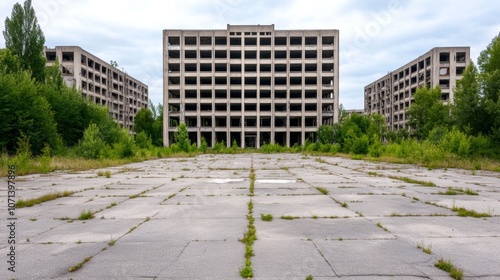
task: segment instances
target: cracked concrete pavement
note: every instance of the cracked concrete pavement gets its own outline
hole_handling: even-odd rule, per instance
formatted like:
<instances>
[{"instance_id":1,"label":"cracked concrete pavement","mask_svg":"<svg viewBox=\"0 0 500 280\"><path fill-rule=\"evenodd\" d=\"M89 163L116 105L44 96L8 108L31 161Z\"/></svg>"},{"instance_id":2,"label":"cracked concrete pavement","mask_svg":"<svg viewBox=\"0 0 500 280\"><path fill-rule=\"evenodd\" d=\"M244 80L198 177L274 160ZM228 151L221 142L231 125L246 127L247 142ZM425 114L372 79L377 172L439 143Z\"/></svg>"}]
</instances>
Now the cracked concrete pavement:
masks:
<instances>
[{"instance_id":1,"label":"cracked concrete pavement","mask_svg":"<svg viewBox=\"0 0 500 280\"><path fill-rule=\"evenodd\" d=\"M464 279L500 279L500 173L454 169L439 169L431 170L413 165L378 163L334 157L305 156L300 154L240 154L236 155L202 155L192 158L172 158L149 161L104 169L111 171L111 177L96 176L99 170L76 172L56 172L49 174L16 177L17 196L25 199L37 197L55 191L75 191L75 194L30 207L17 209L16 272L7 271L7 227L1 226L2 279L219 279L240 279L239 270L244 264L245 245L240 242L247 225L247 203L252 199L257 239L253 246L252 265L255 279L305 279L308 274L317 279L450 279L447 273L435 267L434 263L442 257L464 271ZM491 217L479 218L458 216L453 207L489 214ZM3 187L0 196L0 210L6 223L7 191ZM256 175L254 196L249 196L250 169L253 165ZM95 212L95 219L78 220L79 213L88 210ZM428 187L405 178L434 183L436 187ZM261 214L272 214L273 220L269 222L261 220ZM450 187L458 191L457 195L444 194ZM417 245L431 249L431 254L424 253ZM81 268L72 273L69 269L80 264ZM318 187L329 192L323 194ZM4 178L1 184L8 186Z\"/></svg>"}]
</instances>

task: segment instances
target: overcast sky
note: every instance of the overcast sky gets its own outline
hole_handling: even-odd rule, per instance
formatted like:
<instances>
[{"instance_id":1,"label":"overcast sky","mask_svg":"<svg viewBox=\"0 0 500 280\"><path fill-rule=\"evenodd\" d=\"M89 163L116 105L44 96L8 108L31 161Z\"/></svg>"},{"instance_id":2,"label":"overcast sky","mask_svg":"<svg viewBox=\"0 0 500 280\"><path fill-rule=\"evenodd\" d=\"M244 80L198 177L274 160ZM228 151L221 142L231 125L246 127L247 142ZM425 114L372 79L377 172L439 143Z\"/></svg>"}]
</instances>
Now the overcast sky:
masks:
<instances>
[{"instance_id":1,"label":"overcast sky","mask_svg":"<svg viewBox=\"0 0 500 280\"><path fill-rule=\"evenodd\" d=\"M363 96L364 86L437 46L471 46L471 59L476 62L478 55L500 31L500 1L484 0L376 0L200 0L143 0L139 1L123 0L32 0L48 47L71 45L79 46L106 61L115 60L126 72L149 85L150 98L155 104L162 103L162 29L226 29L227 24L275 24L275 29L340 29L340 101L346 109L362 109L364 105ZM15 0L1 0L0 5L0 29L4 30L5 17L10 17ZM0 48L5 46L4 37L0 36Z\"/></svg>"}]
</instances>

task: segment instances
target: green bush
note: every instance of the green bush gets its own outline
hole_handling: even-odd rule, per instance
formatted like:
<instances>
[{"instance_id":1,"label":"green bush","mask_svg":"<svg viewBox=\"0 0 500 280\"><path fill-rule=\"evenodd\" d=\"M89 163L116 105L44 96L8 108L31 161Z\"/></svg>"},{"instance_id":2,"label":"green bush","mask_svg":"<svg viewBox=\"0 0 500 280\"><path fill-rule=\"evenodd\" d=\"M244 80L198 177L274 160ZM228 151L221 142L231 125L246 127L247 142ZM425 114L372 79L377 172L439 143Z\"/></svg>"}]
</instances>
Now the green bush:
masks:
<instances>
[{"instance_id":1,"label":"green bush","mask_svg":"<svg viewBox=\"0 0 500 280\"><path fill-rule=\"evenodd\" d=\"M268 154L269 153L279 153L284 151L284 147L283 147L278 144L268 144L266 143L260 147L260 152Z\"/></svg>"},{"instance_id":2,"label":"green bush","mask_svg":"<svg viewBox=\"0 0 500 280\"><path fill-rule=\"evenodd\" d=\"M212 152L217 153L223 152L226 148L226 145L224 141L220 141L222 142L216 142L212 149Z\"/></svg>"},{"instance_id":3,"label":"green bush","mask_svg":"<svg viewBox=\"0 0 500 280\"><path fill-rule=\"evenodd\" d=\"M206 153L208 149L208 145L205 138L203 136L201 139L200 150L204 153Z\"/></svg>"},{"instance_id":4,"label":"green bush","mask_svg":"<svg viewBox=\"0 0 500 280\"><path fill-rule=\"evenodd\" d=\"M472 155L479 156L492 156L492 144L490 138L488 138L482 135L478 135L476 136L472 136L468 139L470 139L470 152Z\"/></svg>"},{"instance_id":5,"label":"green bush","mask_svg":"<svg viewBox=\"0 0 500 280\"><path fill-rule=\"evenodd\" d=\"M384 149L383 145L379 142L376 142L369 146L368 150L368 154L373 157L380 157L384 153Z\"/></svg>"},{"instance_id":6,"label":"green bush","mask_svg":"<svg viewBox=\"0 0 500 280\"><path fill-rule=\"evenodd\" d=\"M123 131L123 133L122 138L120 142L115 144L114 148L117 154L118 158L129 158L135 156L136 148L133 138L129 136L127 131Z\"/></svg>"},{"instance_id":7,"label":"green bush","mask_svg":"<svg viewBox=\"0 0 500 280\"><path fill-rule=\"evenodd\" d=\"M351 151L355 154L367 154L368 152L369 144L369 140L367 135L361 135L363 136L354 139L353 145Z\"/></svg>"},{"instance_id":8,"label":"green bush","mask_svg":"<svg viewBox=\"0 0 500 280\"><path fill-rule=\"evenodd\" d=\"M99 129L95 123L91 123L88 127L84 132L84 136L80 141L77 151L78 155L88 159L98 159L102 157L104 149L106 145L104 141L100 138L99 133Z\"/></svg>"},{"instance_id":9,"label":"green bush","mask_svg":"<svg viewBox=\"0 0 500 280\"><path fill-rule=\"evenodd\" d=\"M138 148L144 149L148 149L152 147L152 141L150 137L143 131L142 131L138 133L135 138L135 144L136 144Z\"/></svg>"}]
</instances>

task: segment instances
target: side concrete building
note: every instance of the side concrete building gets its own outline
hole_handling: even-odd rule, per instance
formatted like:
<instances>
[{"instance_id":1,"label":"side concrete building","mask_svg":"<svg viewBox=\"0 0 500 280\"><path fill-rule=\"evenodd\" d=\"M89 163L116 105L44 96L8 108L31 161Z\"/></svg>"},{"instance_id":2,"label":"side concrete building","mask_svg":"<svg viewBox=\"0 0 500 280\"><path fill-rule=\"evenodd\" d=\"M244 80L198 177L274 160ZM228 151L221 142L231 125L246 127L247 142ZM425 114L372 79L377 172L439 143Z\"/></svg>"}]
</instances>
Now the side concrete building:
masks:
<instances>
[{"instance_id":1,"label":"side concrete building","mask_svg":"<svg viewBox=\"0 0 500 280\"><path fill-rule=\"evenodd\" d=\"M75 87L81 90L83 97L88 99L97 104L108 107L110 116L124 128L132 130L135 116L138 111L142 108L147 108L148 104L148 86L124 72L77 46L57 46L54 48L44 48L44 54L47 60L47 66L52 66L57 59L60 65L63 78L67 86L71 87Z\"/></svg>"},{"instance_id":2,"label":"side concrete building","mask_svg":"<svg viewBox=\"0 0 500 280\"><path fill-rule=\"evenodd\" d=\"M275 30L273 25L228 25L226 30L176 30L168 29L163 31L164 95L164 145L168 146L173 143L173 136L180 122L186 123L191 141L199 146L202 136L210 146L223 141L229 146L235 140L240 147L259 147L265 143L277 143L285 146L300 145L309 137L314 138L320 124L332 124L338 121L339 95L339 30Z\"/></svg>"},{"instance_id":3,"label":"side concrete building","mask_svg":"<svg viewBox=\"0 0 500 280\"><path fill-rule=\"evenodd\" d=\"M470 62L470 47L436 47L401 67L389 73L364 87L365 114L380 114L385 117L387 127L392 130L396 130L408 128L406 112L413 102L413 95L419 87L425 87L433 88L437 86L441 87L442 95L441 99L445 103L453 102L454 92L457 80L461 79L463 73L465 69Z\"/></svg>"}]
</instances>

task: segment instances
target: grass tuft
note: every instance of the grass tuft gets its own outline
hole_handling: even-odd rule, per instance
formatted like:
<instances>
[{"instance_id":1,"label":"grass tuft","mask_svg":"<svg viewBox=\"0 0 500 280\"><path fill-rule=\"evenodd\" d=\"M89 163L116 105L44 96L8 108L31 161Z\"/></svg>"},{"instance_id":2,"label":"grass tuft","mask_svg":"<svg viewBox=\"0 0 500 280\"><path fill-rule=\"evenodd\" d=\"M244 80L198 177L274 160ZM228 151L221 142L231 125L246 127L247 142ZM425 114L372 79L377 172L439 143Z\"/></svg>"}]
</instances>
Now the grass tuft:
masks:
<instances>
[{"instance_id":1,"label":"grass tuft","mask_svg":"<svg viewBox=\"0 0 500 280\"><path fill-rule=\"evenodd\" d=\"M425 244L419 244L421 243L417 244L417 248L421 249L424 253L429 254L433 253L432 252L432 246L430 245L426 246Z\"/></svg>"},{"instance_id":2,"label":"grass tuft","mask_svg":"<svg viewBox=\"0 0 500 280\"><path fill-rule=\"evenodd\" d=\"M326 195L330 192L328 190L322 187L316 187L316 189L322 193L322 194Z\"/></svg>"},{"instance_id":3,"label":"grass tuft","mask_svg":"<svg viewBox=\"0 0 500 280\"><path fill-rule=\"evenodd\" d=\"M85 263L90 261L92 259L92 255L91 257L87 257L81 262L74 266L69 269L69 272L73 272L79 270Z\"/></svg>"},{"instance_id":4,"label":"grass tuft","mask_svg":"<svg viewBox=\"0 0 500 280\"><path fill-rule=\"evenodd\" d=\"M440 259L434 264L435 266L436 267L444 271L448 272L453 279L460 280L463 278L463 270L460 269L455 267L451 262L452 261L445 261L444 259Z\"/></svg>"},{"instance_id":5,"label":"grass tuft","mask_svg":"<svg viewBox=\"0 0 500 280\"><path fill-rule=\"evenodd\" d=\"M301 218L297 216L283 215L279 218L286 220L291 220L298 219Z\"/></svg>"},{"instance_id":6,"label":"grass tuft","mask_svg":"<svg viewBox=\"0 0 500 280\"><path fill-rule=\"evenodd\" d=\"M37 204L41 204L41 203L57 199L57 198L66 197L71 195L75 193L76 192L64 191L62 192L53 192L42 196L37 198L33 198L25 200L21 198L17 200L16 205L15 203L16 208L32 207L33 206Z\"/></svg>"},{"instance_id":7,"label":"grass tuft","mask_svg":"<svg viewBox=\"0 0 500 280\"><path fill-rule=\"evenodd\" d=\"M91 210L83 210L80 214L78 218L80 220L84 220L93 219L95 217Z\"/></svg>"},{"instance_id":8,"label":"grass tuft","mask_svg":"<svg viewBox=\"0 0 500 280\"><path fill-rule=\"evenodd\" d=\"M458 208L460 207L453 206L452 209L452 211L457 212L459 217L469 217L480 218L491 217L491 215L487 213L479 213L473 210L469 210L462 207Z\"/></svg>"},{"instance_id":9,"label":"grass tuft","mask_svg":"<svg viewBox=\"0 0 500 280\"><path fill-rule=\"evenodd\" d=\"M274 219L273 218L272 214L261 214L261 217L262 221L270 222Z\"/></svg>"},{"instance_id":10,"label":"grass tuft","mask_svg":"<svg viewBox=\"0 0 500 280\"><path fill-rule=\"evenodd\" d=\"M382 225L379 221L377 224L377 228L378 227L382 229L387 232L390 231L388 229L383 226Z\"/></svg>"},{"instance_id":11,"label":"grass tuft","mask_svg":"<svg viewBox=\"0 0 500 280\"><path fill-rule=\"evenodd\" d=\"M389 178L398 180L403 181L407 183L416 184L418 184L429 187L436 187L436 186L433 182L417 180L406 177L393 176L389 176Z\"/></svg>"}]
</instances>

